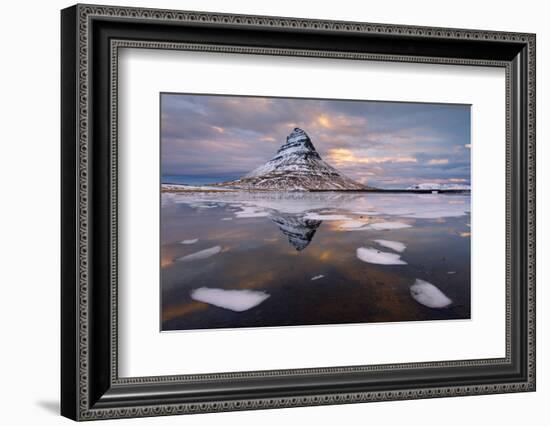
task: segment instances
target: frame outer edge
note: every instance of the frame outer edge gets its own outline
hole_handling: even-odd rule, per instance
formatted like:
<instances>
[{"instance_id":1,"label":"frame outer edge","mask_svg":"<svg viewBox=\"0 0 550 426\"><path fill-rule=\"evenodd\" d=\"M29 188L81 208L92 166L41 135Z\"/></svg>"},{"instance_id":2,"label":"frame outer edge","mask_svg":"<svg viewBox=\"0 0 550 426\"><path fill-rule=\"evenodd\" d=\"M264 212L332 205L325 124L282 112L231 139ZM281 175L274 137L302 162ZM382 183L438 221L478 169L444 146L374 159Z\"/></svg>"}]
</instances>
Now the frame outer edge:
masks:
<instances>
[{"instance_id":1,"label":"frame outer edge","mask_svg":"<svg viewBox=\"0 0 550 426\"><path fill-rule=\"evenodd\" d=\"M74 420L78 418L78 400L77 395L79 384L77 372L79 359L77 347L78 337L77 295L78 291L77 266L77 248L76 235L78 221L76 215L76 202L78 191L76 176L77 153L76 144L77 115L75 107L77 99L77 35L77 6L72 6L61 11L61 115L61 182L61 327L61 414Z\"/></svg>"},{"instance_id":2,"label":"frame outer edge","mask_svg":"<svg viewBox=\"0 0 550 426\"><path fill-rule=\"evenodd\" d=\"M200 412L205 412L332 404L386 400L393 400L525 391L535 390L535 321L534 317L535 295L535 249L534 245L535 213L535 164L535 38L534 34L390 25L275 17L238 15L90 5L77 5L75 22L77 39L75 56L76 66L76 97L78 108L76 137L78 142L78 150L76 154L77 206L77 237L77 267L76 312L73 318L78 327L74 342L78 358L74 364L77 378L74 386L77 404L74 420L87 420L118 417L135 417ZM226 401L198 404L167 404L134 408L93 409L89 407L88 371L89 367L88 350L89 335L88 296L88 239L89 235L88 208L88 138L89 134L88 109L88 49L90 44L88 23L91 16L133 19L218 24L272 28L309 29L319 31L373 33L409 35L422 38L428 37L513 42L526 44L528 48L528 157L527 165L529 178L527 189L529 243L527 248L528 278L526 285L528 300L528 378L526 382L461 387L437 388L351 394L333 394L317 396L259 399L240 401ZM67 212L71 209L65 203L62 210ZM67 112L66 105L62 105L63 113ZM64 280L63 289L68 285Z\"/></svg>"}]
</instances>

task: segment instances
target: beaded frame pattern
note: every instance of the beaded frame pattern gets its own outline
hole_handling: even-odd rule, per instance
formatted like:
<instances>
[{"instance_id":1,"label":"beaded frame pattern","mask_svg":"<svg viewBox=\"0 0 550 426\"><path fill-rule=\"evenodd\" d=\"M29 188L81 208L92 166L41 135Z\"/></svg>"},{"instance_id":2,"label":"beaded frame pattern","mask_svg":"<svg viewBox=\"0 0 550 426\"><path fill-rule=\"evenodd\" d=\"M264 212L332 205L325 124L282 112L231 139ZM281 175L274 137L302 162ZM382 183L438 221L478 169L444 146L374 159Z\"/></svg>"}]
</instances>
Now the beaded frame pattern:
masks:
<instances>
[{"instance_id":1,"label":"beaded frame pattern","mask_svg":"<svg viewBox=\"0 0 550 426\"><path fill-rule=\"evenodd\" d=\"M77 162L78 192L78 372L78 420L150 416L349 403L529 391L535 389L535 36L531 34L379 24L258 16L87 5L78 5L78 82L78 158ZM248 26L260 28L274 28L309 29L319 31L371 33L390 35L409 35L417 37L516 42L526 44L528 53L527 93L528 101L528 165L527 200L528 244L527 248L528 294L527 355L528 377L527 382L472 386L457 386L372 392L338 393L297 397L285 397L222 401L203 403L180 403L128 408L90 409L88 381L89 368L88 299L89 165L88 161L89 103L89 36L90 20L95 17L113 17L153 21L165 21ZM111 379L114 384L135 383L159 383L314 374L325 374L411 368L489 365L510 363L511 286L510 277L511 143L510 66L505 62L462 59L334 52L307 50L262 48L119 40L111 40L111 155L113 166L111 170L111 342L112 346ZM117 90L118 48L136 48L186 50L247 54L323 57L337 59L355 59L383 61L435 63L506 67L506 208L507 247L506 251L506 358L423 363L319 368L315 369L281 370L200 375L119 378L117 364L118 331L117 322L117 157Z\"/></svg>"}]
</instances>

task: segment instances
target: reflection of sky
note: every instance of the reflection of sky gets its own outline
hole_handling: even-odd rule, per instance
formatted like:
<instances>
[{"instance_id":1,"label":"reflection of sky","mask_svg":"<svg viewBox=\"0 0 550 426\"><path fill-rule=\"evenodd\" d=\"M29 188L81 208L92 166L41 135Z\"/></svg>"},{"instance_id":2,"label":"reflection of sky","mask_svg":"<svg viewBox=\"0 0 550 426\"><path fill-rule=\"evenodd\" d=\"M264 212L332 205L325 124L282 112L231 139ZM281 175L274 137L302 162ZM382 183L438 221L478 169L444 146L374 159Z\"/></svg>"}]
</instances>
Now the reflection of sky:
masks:
<instances>
[{"instance_id":1,"label":"reflection of sky","mask_svg":"<svg viewBox=\"0 0 550 426\"><path fill-rule=\"evenodd\" d=\"M352 178L379 187L397 187L424 182L449 183L470 183L470 106L456 105L302 99L163 94L161 98L162 175L221 176L239 177L270 159L294 127L301 127L307 132L316 148L325 160Z\"/></svg>"}]
</instances>

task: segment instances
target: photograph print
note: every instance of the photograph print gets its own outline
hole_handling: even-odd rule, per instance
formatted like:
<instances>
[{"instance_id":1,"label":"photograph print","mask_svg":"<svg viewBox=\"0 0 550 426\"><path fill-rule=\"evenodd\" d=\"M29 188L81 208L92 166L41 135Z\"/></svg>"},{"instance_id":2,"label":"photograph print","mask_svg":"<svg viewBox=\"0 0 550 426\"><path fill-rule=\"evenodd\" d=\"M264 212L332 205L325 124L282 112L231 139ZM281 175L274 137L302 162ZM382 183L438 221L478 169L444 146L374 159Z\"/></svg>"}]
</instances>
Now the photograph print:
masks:
<instances>
[{"instance_id":1,"label":"photograph print","mask_svg":"<svg viewBox=\"0 0 550 426\"><path fill-rule=\"evenodd\" d=\"M412 321L470 319L471 306L470 249L471 239L470 192L471 176L470 105L402 102L172 93L160 93L161 196L160 257L160 330L169 331L255 327L305 326Z\"/></svg>"}]
</instances>

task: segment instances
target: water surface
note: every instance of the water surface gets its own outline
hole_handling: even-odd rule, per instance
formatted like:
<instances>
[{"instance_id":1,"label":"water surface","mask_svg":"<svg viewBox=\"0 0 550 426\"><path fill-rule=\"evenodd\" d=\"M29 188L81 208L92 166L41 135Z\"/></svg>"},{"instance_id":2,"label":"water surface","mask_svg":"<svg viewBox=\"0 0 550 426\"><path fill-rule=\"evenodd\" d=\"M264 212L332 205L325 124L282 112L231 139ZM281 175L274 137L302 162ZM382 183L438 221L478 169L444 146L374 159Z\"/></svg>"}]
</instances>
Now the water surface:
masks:
<instances>
[{"instance_id":1,"label":"water surface","mask_svg":"<svg viewBox=\"0 0 550 426\"><path fill-rule=\"evenodd\" d=\"M333 324L458 319L470 319L470 194L401 194L329 192L311 193L206 192L166 193L162 194L161 219L161 329L168 330Z\"/></svg>"}]
</instances>

